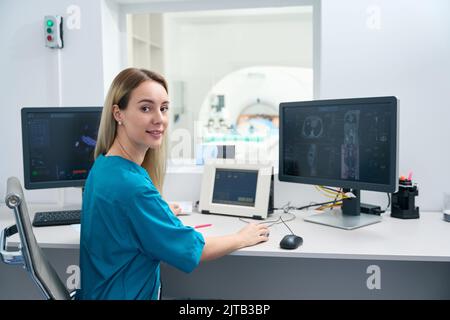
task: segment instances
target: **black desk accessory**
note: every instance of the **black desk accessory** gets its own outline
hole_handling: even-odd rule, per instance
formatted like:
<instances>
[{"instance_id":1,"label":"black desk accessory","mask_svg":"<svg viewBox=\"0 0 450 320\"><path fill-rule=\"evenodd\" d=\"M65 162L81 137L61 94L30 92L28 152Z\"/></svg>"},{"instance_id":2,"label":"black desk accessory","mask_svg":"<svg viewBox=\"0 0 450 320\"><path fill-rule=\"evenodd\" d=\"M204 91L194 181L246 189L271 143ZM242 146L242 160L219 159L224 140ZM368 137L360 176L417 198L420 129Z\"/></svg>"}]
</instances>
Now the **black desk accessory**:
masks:
<instances>
[{"instance_id":1,"label":"black desk accessory","mask_svg":"<svg viewBox=\"0 0 450 320\"><path fill-rule=\"evenodd\" d=\"M419 207L415 207L415 197L418 196L418 189L416 184L413 184L411 179L401 177L399 181L399 190L392 194L392 202L391 217L403 219L416 219L420 217L419 212Z\"/></svg>"}]
</instances>

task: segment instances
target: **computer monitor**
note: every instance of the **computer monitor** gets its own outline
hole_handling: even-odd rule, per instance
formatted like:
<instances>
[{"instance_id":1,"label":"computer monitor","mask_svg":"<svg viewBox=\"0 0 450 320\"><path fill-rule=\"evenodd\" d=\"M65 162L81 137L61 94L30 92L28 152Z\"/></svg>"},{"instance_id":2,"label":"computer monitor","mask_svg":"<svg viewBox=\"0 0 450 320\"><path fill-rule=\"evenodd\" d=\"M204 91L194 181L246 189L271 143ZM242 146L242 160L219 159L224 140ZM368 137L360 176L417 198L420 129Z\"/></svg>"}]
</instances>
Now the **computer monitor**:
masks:
<instances>
[{"instance_id":1,"label":"computer monitor","mask_svg":"<svg viewBox=\"0 0 450 320\"><path fill-rule=\"evenodd\" d=\"M69 187L83 187L86 179L94 161L94 152L102 109L101 107L51 107L43 108L34 107L21 109L22 124L23 160L24 168L24 183L26 189L35 189Z\"/></svg>"},{"instance_id":2,"label":"computer monitor","mask_svg":"<svg viewBox=\"0 0 450 320\"><path fill-rule=\"evenodd\" d=\"M343 199L342 212L326 212L305 218L308 221L346 229L352 229L381 221L381 216L360 214L360 190L366 190L384 192L395 192L397 188L398 174L398 102L395 96L362 98L289 102L280 104L279 181L344 188L346 192L351 191L355 198Z\"/></svg>"}]
</instances>

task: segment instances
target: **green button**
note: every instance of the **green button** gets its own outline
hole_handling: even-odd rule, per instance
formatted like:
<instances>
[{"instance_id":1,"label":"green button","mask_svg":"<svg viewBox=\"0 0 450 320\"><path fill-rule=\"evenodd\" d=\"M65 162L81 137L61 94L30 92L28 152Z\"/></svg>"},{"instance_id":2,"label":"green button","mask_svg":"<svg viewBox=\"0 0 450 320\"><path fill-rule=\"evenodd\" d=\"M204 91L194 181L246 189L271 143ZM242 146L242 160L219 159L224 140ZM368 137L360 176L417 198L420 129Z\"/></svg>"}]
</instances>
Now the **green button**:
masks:
<instances>
[{"instance_id":1,"label":"green button","mask_svg":"<svg viewBox=\"0 0 450 320\"><path fill-rule=\"evenodd\" d=\"M47 20L47 26L52 27L54 24L55 23L51 20Z\"/></svg>"}]
</instances>

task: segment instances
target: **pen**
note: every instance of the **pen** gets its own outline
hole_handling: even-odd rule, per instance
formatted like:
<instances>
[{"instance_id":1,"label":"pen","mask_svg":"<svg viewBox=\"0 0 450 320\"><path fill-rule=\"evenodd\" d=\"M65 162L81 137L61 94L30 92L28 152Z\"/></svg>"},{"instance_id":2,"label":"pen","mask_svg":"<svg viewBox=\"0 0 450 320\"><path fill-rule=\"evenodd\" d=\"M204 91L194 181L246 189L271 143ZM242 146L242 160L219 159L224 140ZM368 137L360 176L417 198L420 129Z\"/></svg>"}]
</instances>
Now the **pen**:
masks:
<instances>
[{"instance_id":1,"label":"pen","mask_svg":"<svg viewBox=\"0 0 450 320\"><path fill-rule=\"evenodd\" d=\"M193 227L197 229L198 228L208 227L213 225L211 224L200 224L202 225L197 225Z\"/></svg>"},{"instance_id":2,"label":"pen","mask_svg":"<svg viewBox=\"0 0 450 320\"><path fill-rule=\"evenodd\" d=\"M412 180L412 176L413 172L411 170L409 173L408 180L412 181L410 180Z\"/></svg>"}]
</instances>

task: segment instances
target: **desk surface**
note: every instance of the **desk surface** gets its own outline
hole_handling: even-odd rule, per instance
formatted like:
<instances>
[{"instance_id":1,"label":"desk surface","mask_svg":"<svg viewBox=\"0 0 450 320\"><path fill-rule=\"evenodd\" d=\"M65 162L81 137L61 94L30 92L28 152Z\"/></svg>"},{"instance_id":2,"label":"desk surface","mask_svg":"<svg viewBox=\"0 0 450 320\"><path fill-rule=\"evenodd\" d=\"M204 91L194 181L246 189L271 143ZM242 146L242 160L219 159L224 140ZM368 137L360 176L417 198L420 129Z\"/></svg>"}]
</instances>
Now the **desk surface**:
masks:
<instances>
[{"instance_id":1,"label":"desk surface","mask_svg":"<svg viewBox=\"0 0 450 320\"><path fill-rule=\"evenodd\" d=\"M236 251L232 255L271 257L288 257L378 260L427 261L450 261L450 223L443 221L441 212L422 212L420 219L406 220L392 218L388 215L384 215L381 222L353 230L345 230L307 222L302 219L315 211L297 211L295 215L295 219L287 222L292 231L304 239L303 245L294 250L284 250L279 247L279 243L283 236L289 233L288 229L281 223L270 226L270 241ZM192 226L203 224L212 224L212 226L196 229L205 236L216 236L235 233L246 224L238 218L224 216L193 214L179 217L185 225ZM36 239L42 247L79 249L79 225L66 226L34 228ZM0 209L0 224L1 228L15 223L10 210L3 205ZM33 217L35 211L50 210L50 206L30 205L30 212ZM268 217L267 222L277 219L281 214L276 213ZM18 236L10 238L10 243L15 246L18 242ZM289 220L290 216L283 214L283 220ZM250 219L243 219L247 221L258 222Z\"/></svg>"}]
</instances>

